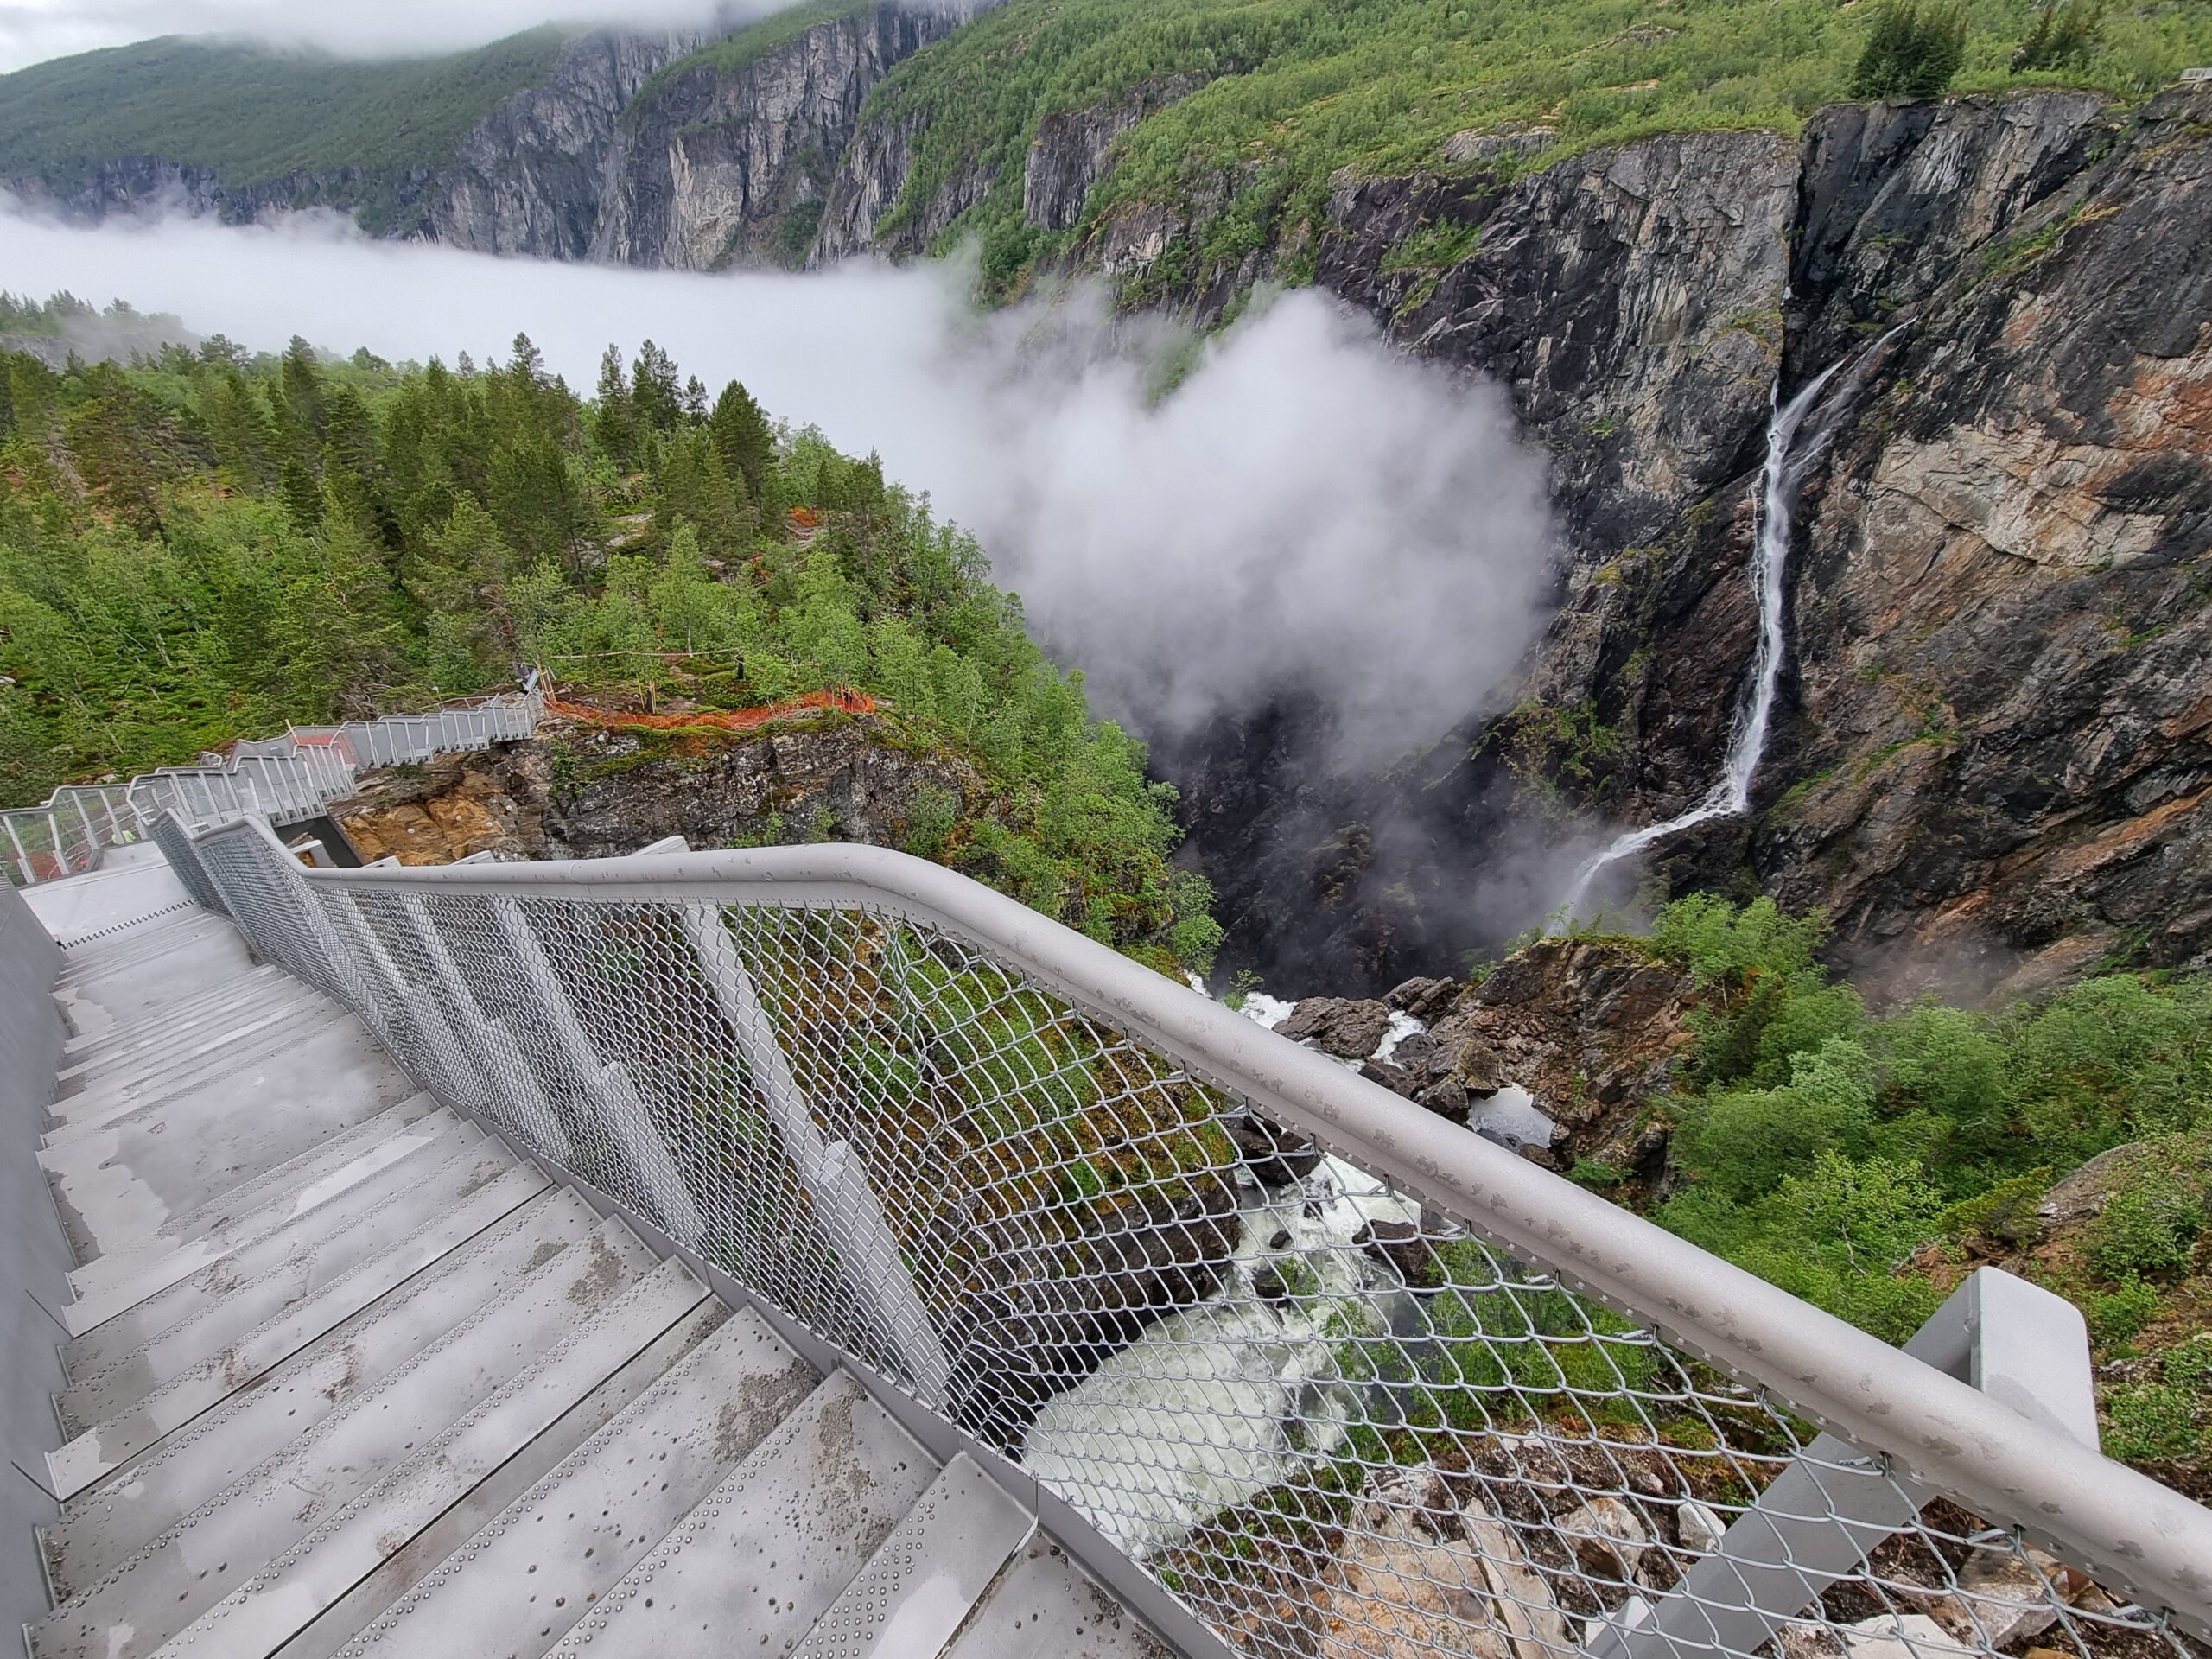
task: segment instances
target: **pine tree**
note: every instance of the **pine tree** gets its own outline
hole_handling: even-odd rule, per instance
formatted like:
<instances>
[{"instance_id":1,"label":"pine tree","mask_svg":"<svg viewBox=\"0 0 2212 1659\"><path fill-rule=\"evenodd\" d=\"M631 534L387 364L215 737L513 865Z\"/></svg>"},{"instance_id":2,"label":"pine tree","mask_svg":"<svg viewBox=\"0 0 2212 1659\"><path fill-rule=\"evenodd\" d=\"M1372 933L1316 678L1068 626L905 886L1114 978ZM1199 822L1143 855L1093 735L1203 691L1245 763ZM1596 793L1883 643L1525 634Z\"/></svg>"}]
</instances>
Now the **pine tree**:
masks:
<instances>
[{"instance_id":1,"label":"pine tree","mask_svg":"<svg viewBox=\"0 0 2212 1659\"><path fill-rule=\"evenodd\" d=\"M1967 26L1964 12L1956 3L1933 4L1923 13L1917 0L1883 0L1855 69L1852 85L1853 95L1859 98L1925 99L1940 96L1963 66Z\"/></svg>"},{"instance_id":2,"label":"pine tree","mask_svg":"<svg viewBox=\"0 0 2212 1659\"><path fill-rule=\"evenodd\" d=\"M715 442L728 471L743 477L749 498L760 499L766 472L774 456L774 436L766 415L741 383L732 379L716 400L709 424Z\"/></svg>"},{"instance_id":3,"label":"pine tree","mask_svg":"<svg viewBox=\"0 0 2212 1659\"><path fill-rule=\"evenodd\" d=\"M677 366L668 354L649 339L644 341L632 369L631 397L639 426L662 434L673 429L682 418L683 408Z\"/></svg>"},{"instance_id":4,"label":"pine tree","mask_svg":"<svg viewBox=\"0 0 2212 1659\"><path fill-rule=\"evenodd\" d=\"M593 418L593 436L599 448L624 469L634 467L637 461L637 418L620 351L611 343L603 353L596 389L596 403Z\"/></svg>"},{"instance_id":5,"label":"pine tree","mask_svg":"<svg viewBox=\"0 0 2212 1659\"><path fill-rule=\"evenodd\" d=\"M2098 46L2104 20L2104 5L2098 0L2045 0L2030 32L2015 52L2011 67L2013 73L2081 67L2086 64Z\"/></svg>"}]
</instances>

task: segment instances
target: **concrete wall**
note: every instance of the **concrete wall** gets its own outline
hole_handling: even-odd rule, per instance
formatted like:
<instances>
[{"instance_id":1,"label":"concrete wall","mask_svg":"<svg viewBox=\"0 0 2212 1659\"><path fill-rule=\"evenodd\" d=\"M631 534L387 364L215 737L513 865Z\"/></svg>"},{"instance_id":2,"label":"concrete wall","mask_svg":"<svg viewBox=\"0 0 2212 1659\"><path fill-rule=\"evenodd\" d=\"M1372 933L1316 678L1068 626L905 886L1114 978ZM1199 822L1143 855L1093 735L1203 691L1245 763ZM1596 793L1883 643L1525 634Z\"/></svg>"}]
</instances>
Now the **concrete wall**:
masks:
<instances>
[{"instance_id":1,"label":"concrete wall","mask_svg":"<svg viewBox=\"0 0 2212 1659\"><path fill-rule=\"evenodd\" d=\"M68 1298L64 1274L72 1264L36 1155L45 1107L52 1097L63 1028L51 991L62 962L58 948L13 887L0 880L0 1454L16 1467L0 1467L0 1644L14 1647L16 1626L44 1615L48 1607L34 1528L54 1521L57 1507L43 1495L44 1453L60 1442L50 1398L64 1383L56 1346L63 1334L39 1305L58 1309Z\"/></svg>"}]
</instances>

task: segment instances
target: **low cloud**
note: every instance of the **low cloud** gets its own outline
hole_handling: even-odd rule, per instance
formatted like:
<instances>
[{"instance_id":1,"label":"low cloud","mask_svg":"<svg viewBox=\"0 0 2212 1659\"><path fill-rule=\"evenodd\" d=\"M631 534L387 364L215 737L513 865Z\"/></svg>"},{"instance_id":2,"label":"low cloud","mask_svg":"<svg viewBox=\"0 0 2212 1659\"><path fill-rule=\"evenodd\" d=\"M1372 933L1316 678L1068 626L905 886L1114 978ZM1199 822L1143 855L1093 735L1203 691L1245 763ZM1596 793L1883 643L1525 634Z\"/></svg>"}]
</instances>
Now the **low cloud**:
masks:
<instances>
[{"instance_id":1,"label":"low cloud","mask_svg":"<svg viewBox=\"0 0 2212 1659\"><path fill-rule=\"evenodd\" d=\"M613 22L632 31L730 26L784 8L792 0L637 0L618 6L607 0L474 0L468 4L435 3L433 0L385 0L376 5L302 5L296 0L7 0L0 5L0 73L60 56L165 35L203 35L247 40L280 48L320 49L346 56L382 57L448 52L472 48L551 22L576 25Z\"/></svg>"},{"instance_id":2,"label":"low cloud","mask_svg":"<svg viewBox=\"0 0 2212 1659\"><path fill-rule=\"evenodd\" d=\"M1284 296L1219 338L1197 344L1156 321L1117 319L1097 292L978 319L955 270L855 264L823 274L698 276L510 260L370 240L327 219L240 230L183 219L65 230L10 210L0 213L0 287L36 295L65 287L98 303L117 296L259 349L280 348L289 335L395 359L505 357L516 331L526 331L571 385L588 389L610 338L629 351L648 334L711 387L740 377L777 416L819 427L844 449L880 451L887 471L977 534L1060 656L1087 669L1102 705L1161 735L1299 691L1319 696L1339 712L1343 734L1369 756L1419 748L1484 704L1511 672L1539 627L1552 543L1542 461L1518 442L1502 397L1393 354L1371 330L1313 292Z\"/></svg>"}]
</instances>

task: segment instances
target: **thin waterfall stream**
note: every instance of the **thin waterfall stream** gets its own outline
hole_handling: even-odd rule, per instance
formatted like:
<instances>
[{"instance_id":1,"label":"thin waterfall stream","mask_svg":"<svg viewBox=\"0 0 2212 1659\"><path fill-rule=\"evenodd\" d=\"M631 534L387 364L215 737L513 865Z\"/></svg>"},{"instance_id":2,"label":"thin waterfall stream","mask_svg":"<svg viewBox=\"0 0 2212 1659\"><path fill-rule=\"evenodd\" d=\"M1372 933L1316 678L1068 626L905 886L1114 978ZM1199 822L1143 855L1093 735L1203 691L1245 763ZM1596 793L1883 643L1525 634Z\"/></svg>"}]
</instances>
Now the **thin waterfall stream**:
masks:
<instances>
[{"instance_id":1,"label":"thin waterfall stream","mask_svg":"<svg viewBox=\"0 0 2212 1659\"><path fill-rule=\"evenodd\" d=\"M1745 814L1750 810L1750 791L1768 736L1785 655L1785 579L1796 498L1813 452L1797 452L1798 432L1832 379L1853 359L1844 358L1821 372L1784 404L1777 397L1769 428L1758 528L1749 571L1758 608L1759 631L1749 673L1742 689L1721 774L1698 804L1668 820L1622 834L1581 868L1563 908L1568 919L1579 915L1594 880L1604 869L1683 830L1719 817ZM1871 349L1856 359L1863 363L1874 354Z\"/></svg>"}]
</instances>

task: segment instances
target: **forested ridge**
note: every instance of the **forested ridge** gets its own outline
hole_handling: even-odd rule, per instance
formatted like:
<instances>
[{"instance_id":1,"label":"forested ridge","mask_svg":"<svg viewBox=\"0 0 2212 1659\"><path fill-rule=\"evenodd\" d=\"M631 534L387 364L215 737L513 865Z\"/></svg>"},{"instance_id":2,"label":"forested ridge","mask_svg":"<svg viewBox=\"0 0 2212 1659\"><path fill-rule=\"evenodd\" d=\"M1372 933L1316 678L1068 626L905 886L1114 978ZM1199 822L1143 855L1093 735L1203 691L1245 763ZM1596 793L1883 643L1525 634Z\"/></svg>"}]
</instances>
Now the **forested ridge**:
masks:
<instances>
[{"instance_id":1,"label":"forested ridge","mask_svg":"<svg viewBox=\"0 0 2212 1659\"><path fill-rule=\"evenodd\" d=\"M1147 779L1142 746L1089 715L1079 675L1061 674L1028 639L1019 600L992 587L982 549L865 460L842 455L817 432L777 426L736 381L713 395L648 340L630 364L610 346L594 397L580 398L519 335L505 363L392 366L365 353L327 362L297 339L282 356L251 355L220 338L117 365L5 353L0 390L0 804L40 799L54 784L182 761L223 741L305 723L398 711L510 683L531 663L618 707L745 709L842 685L880 699L893 741L956 753L990 782L988 809L913 827L914 846L1160 966L1205 966L1217 938L1204 880L1170 868L1172 791ZM34 334L74 304L0 304L16 332Z\"/></svg>"}]
</instances>

